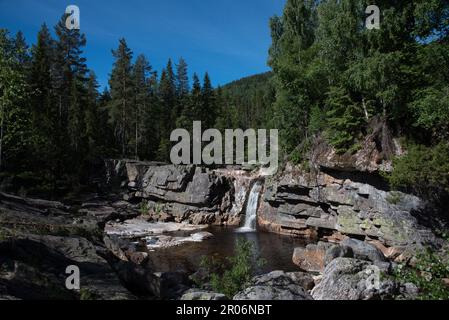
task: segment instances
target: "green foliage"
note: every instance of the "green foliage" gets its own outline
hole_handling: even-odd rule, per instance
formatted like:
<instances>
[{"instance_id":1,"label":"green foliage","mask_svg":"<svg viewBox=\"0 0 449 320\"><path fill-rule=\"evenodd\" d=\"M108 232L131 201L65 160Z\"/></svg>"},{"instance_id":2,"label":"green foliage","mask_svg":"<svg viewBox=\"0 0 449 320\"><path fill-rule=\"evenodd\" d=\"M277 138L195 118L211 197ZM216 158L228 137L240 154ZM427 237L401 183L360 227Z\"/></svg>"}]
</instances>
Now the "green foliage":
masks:
<instances>
[{"instance_id":1,"label":"green foliage","mask_svg":"<svg viewBox=\"0 0 449 320\"><path fill-rule=\"evenodd\" d=\"M215 256L210 258L204 257L201 264L201 267L206 269L210 276L210 284L215 291L222 293L229 297L232 297L245 287L245 286L255 274L256 268L262 266L264 261L256 258L253 245L249 240L238 239L235 248L235 255L229 258L224 262Z\"/></svg>"},{"instance_id":2,"label":"green foliage","mask_svg":"<svg viewBox=\"0 0 449 320\"><path fill-rule=\"evenodd\" d=\"M413 267L403 265L399 265L395 271L394 276L400 283L414 283L420 290L419 299L424 300L445 300L449 299L449 288L443 283L443 279L449 278L449 259L447 256L443 257L429 249L416 256L416 261Z\"/></svg>"},{"instance_id":3,"label":"green foliage","mask_svg":"<svg viewBox=\"0 0 449 320\"><path fill-rule=\"evenodd\" d=\"M402 201L402 197L400 193L398 192L390 192L386 198L387 202L393 205L397 205L398 204Z\"/></svg>"},{"instance_id":4,"label":"green foliage","mask_svg":"<svg viewBox=\"0 0 449 320\"><path fill-rule=\"evenodd\" d=\"M149 215L149 211L150 211L148 204L146 201L142 201L144 202L141 202L139 206L139 210L140 214L146 216L144 215Z\"/></svg>"},{"instance_id":5,"label":"green foliage","mask_svg":"<svg viewBox=\"0 0 449 320\"><path fill-rule=\"evenodd\" d=\"M394 160L394 170L391 174L386 176L392 187L396 189L403 189L415 192L420 195L430 196L433 191L443 190L449 193L449 146L443 142L434 147L427 147L420 145L412 145L408 147L407 154Z\"/></svg>"},{"instance_id":6,"label":"green foliage","mask_svg":"<svg viewBox=\"0 0 449 320\"><path fill-rule=\"evenodd\" d=\"M217 92L217 102L220 106L220 110L217 121L221 121L216 126L221 129L238 128L244 129L253 128L266 128L269 122L271 106L274 101L275 94L272 80L273 74L270 72L244 78L230 83L219 89L222 92Z\"/></svg>"},{"instance_id":7,"label":"green foliage","mask_svg":"<svg viewBox=\"0 0 449 320\"><path fill-rule=\"evenodd\" d=\"M327 102L327 108L329 111L327 112L328 124L330 128L327 132L327 135L331 144L336 148L337 153L346 153L348 150L353 151L358 133L363 120L361 112L359 108L345 91L344 89L332 87L330 90Z\"/></svg>"},{"instance_id":8,"label":"green foliage","mask_svg":"<svg viewBox=\"0 0 449 320\"><path fill-rule=\"evenodd\" d=\"M432 87L420 90L415 93L415 98L413 102L411 102L411 110L416 115L416 119L414 126L420 129L424 129L430 131L433 136L442 139L447 139L449 136L449 129L448 125L449 121L449 87L438 88Z\"/></svg>"},{"instance_id":9,"label":"green foliage","mask_svg":"<svg viewBox=\"0 0 449 320\"><path fill-rule=\"evenodd\" d=\"M80 289L80 294L79 299L83 301L98 300L99 298L98 294L94 291L89 289L83 288Z\"/></svg>"},{"instance_id":10,"label":"green foliage","mask_svg":"<svg viewBox=\"0 0 449 320\"><path fill-rule=\"evenodd\" d=\"M447 26L449 7L448 2L438 1L393 2L383 1L377 4L382 8L381 29L369 30L364 27L366 0L331 0L327 1L287 0L282 17L273 17L270 22L272 39L269 62L273 69L276 99L270 114L273 126L279 128L281 146L285 154L293 154L293 160L298 161L293 150L314 135L323 135L338 153L353 153L360 148L360 141L367 133L367 125L373 117L383 118L398 133L414 137L419 143L428 143L429 136L436 143L446 140L449 135L447 89L449 65L447 36L448 32Z\"/></svg>"}]
</instances>

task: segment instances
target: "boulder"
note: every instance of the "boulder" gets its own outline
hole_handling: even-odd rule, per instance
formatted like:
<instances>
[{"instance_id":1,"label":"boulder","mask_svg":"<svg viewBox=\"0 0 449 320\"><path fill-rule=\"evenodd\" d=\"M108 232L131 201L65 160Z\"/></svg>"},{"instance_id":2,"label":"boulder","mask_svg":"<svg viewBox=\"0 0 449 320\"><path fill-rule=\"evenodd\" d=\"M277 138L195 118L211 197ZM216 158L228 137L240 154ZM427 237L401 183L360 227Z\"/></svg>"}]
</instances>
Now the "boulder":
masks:
<instances>
[{"instance_id":1,"label":"boulder","mask_svg":"<svg viewBox=\"0 0 449 320\"><path fill-rule=\"evenodd\" d=\"M308 275L300 273L286 273L282 271L275 271L268 274L254 277L246 289L234 296L233 300L312 300L312 298L303 286L303 285L309 287L314 280Z\"/></svg>"},{"instance_id":2,"label":"boulder","mask_svg":"<svg viewBox=\"0 0 449 320\"><path fill-rule=\"evenodd\" d=\"M374 262L386 262L386 258L380 250L374 246L366 242L355 239L349 238L344 240L340 245L345 246L353 250L354 258L362 260L368 260Z\"/></svg>"},{"instance_id":3,"label":"boulder","mask_svg":"<svg viewBox=\"0 0 449 320\"><path fill-rule=\"evenodd\" d=\"M16 235L14 241L5 241L0 244L0 253L2 265L6 267L6 273L0 273L0 284L5 284L10 295L22 299L86 299L116 300L135 299L133 295L123 287L119 278L107 261L98 254L95 246L86 239L77 237L64 237L33 235ZM79 267L81 280L81 292L67 290L64 284L67 276L65 272L67 267L72 265Z\"/></svg>"},{"instance_id":4,"label":"boulder","mask_svg":"<svg viewBox=\"0 0 449 320\"><path fill-rule=\"evenodd\" d=\"M189 301L218 301L229 300L225 295L218 293L203 290L197 289L190 289L184 293L180 299L180 300Z\"/></svg>"},{"instance_id":5,"label":"boulder","mask_svg":"<svg viewBox=\"0 0 449 320\"><path fill-rule=\"evenodd\" d=\"M312 295L315 300L362 300L385 299L391 299L397 292L397 285L391 280L384 280L378 268L369 262L350 258L336 258L326 267L323 273L323 277L319 284L312 290Z\"/></svg>"},{"instance_id":6,"label":"boulder","mask_svg":"<svg viewBox=\"0 0 449 320\"><path fill-rule=\"evenodd\" d=\"M352 258L354 257L354 253L351 247L337 245L333 246L326 251L324 259L324 266L326 266L335 259L338 258Z\"/></svg>"},{"instance_id":7,"label":"boulder","mask_svg":"<svg viewBox=\"0 0 449 320\"><path fill-rule=\"evenodd\" d=\"M301 270L309 272L320 272L324 269L325 263L325 257L327 249L332 246L330 243L319 242L317 245L313 244L308 245L304 248L295 248L293 255L293 263L297 265Z\"/></svg>"}]
</instances>

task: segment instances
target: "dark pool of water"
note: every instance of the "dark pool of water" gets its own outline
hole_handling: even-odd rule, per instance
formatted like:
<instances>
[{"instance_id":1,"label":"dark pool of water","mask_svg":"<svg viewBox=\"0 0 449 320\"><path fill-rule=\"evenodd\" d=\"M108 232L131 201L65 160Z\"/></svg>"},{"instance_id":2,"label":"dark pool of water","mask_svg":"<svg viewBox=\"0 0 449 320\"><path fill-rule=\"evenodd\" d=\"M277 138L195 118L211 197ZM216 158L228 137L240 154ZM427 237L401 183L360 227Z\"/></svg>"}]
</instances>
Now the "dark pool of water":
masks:
<instances>
[{"instance_id":1,"label":"dark pool of water","mask_svg":"<svg viewBox=\"0 0 449 320\"><path fill-rule=\"evenodd\" d=\"M292 259L294 248L299 247L303 247L307 244L305 241L286 236L269 233L260 232L248 233L239 233L233 228L212 227L205 231L213 233L214 238L198 243L188 243L182 246L158 250L154 252L150 252L150 259L149 266L157 272L182 271L192 273L198 270L202 257L216 255L220 257L228 257L233 255L235 246L237 239L242 238L251 241L258 256L266 261L263 267L259 268L258 272L263 273L270 272L275 270L294 271L298 271L298 267L292 263Z\"/></svg>"}]
</instances>

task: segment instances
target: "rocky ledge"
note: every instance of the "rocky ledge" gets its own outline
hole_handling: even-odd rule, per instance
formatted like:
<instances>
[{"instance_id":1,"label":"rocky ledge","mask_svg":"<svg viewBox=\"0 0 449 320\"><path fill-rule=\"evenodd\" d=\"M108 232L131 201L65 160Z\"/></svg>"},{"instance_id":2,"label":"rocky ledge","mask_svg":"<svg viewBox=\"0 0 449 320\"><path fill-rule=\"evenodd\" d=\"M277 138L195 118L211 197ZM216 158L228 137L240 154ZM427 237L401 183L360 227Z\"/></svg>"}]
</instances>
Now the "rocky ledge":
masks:
<instances>
[{"instance_id":1,"label":"rocky ledge","mask_svg":"<svg viewBox=\"0 0 449 320\"><path fill-rule=\"evenodd\" d=\"M399 192L393 192L383 189L382 182L379 176L337 172L329 172L305 173L294 167L288 166L280 177L267 181L263 198L259 210L259 224L262 229L268 231L331 242L339 242L348 237L352 237L368 241L376 241L386 248L406 249L411 246L436 245L438 241L431 230L420 224L417 218L421 212L425 211L426 204L417 197Z\"/></svg>"},{"instance_id":2,"label":"rocky ledge","mask_svg":"<svg viewBox=\"0 0 449 320\"><path fill-rule=\"evenodd\" d=\"M152 221L171 222L185 222L196 225L236 225L240 223L241 215L249 190L249 186L253 178L245 172L240 170L212 170L195 166L185 166L163 165L151 163L131 161L106 160L107 177L110 184L118 184L126 188L125 200L144 203L142 209Z\"/></svg>"},{"instance_id":3,"label":"rocky ledge","mask_svg":"<svg viewBox=\"0 0 449 320\"><path fill-rule=\"evenodd\" d=\"M105 233L105 226L111 223L121 224L140 215L139 208L135 205L121 201L110 201L97 197L93 197L80 206L68 206L58 202L26 198L0 193L0 299L29 299L36 300L59 299L81 299L122 300L144 298L168 299L178 297L189 288L187 276L178 272L159 273L143 266L148 257L147 253L139 250L131 243L121 239L113 234L109 235ZM77 266L80 272L81 290L69 290L66 286L67 277L66 270L68 266ZM199 241L211 236L197 232L190 240ZM156 225L153 229L154 233L162 232L161 227ZM165 228L176 229L180 226L169 225Z\"/></svg>"}]
</instances>

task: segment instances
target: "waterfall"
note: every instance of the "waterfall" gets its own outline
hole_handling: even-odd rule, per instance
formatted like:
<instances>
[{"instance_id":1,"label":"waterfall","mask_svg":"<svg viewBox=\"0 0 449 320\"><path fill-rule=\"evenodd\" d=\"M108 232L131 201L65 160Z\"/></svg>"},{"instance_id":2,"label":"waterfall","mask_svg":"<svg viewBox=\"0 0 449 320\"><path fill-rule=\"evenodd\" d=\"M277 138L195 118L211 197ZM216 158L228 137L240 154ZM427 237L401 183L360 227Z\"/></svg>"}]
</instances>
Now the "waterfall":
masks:
<instances>
[{"instance_id":1,"label":"waterfall","mask_svg":"<svg viewBox=\"0 0 449 320\"><path fill-rule=\"evenodd\" d=\"M262 183L258 180L253 186L251 190L246 208L245 219L243 227L240 228L236 231L241 232L252 232L256 231L257 221L257 214L259 195L262 187Z\"/></svg>"}]
</instances>

